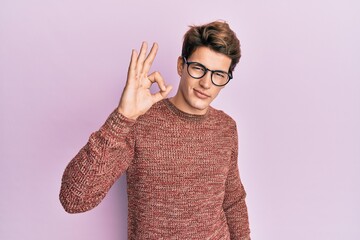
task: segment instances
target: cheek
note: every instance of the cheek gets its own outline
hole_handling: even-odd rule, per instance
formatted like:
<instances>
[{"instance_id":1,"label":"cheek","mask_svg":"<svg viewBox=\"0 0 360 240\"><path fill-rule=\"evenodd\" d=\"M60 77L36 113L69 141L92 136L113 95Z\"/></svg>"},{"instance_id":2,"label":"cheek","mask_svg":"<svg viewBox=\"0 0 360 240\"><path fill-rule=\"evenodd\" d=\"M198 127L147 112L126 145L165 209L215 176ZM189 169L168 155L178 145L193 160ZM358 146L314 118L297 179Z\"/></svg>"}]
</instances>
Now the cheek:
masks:
<instances>
[{"instance_id":1,"label":"cheek","mask_svg":"<svg viewBox=\"0 0 360 240\"><path fill-rule=\"evenodd\" d=\"M182 77L181 75L180 82L179 86L183 92L188 92L188 87L189 89L190 84L188 80L185 76L184 74Z\"/></svg>"},{"instance_id":2,"label":"cheek","mask_svg":"<svg viewBox=\"0 0 360 240\"><path fill-rule=\"evenodd\" d=\"M218 94L219 94L222 88L217 88L219 87L215 88L212 95L214 99Z\"/></svg>"},{"instance_id":3,"label":"cheek","mask_svg":"<svg viewBox=\"0 0 360 240\"><path fill-rule=\"evenodd\" d=\"M194 81L196 79L193 79L190 77L185 73L182 74L184 75L182 75L180 80L181 82L181 84L183 87L190 88L195 85Z\"/></svg>"}]
</instances>

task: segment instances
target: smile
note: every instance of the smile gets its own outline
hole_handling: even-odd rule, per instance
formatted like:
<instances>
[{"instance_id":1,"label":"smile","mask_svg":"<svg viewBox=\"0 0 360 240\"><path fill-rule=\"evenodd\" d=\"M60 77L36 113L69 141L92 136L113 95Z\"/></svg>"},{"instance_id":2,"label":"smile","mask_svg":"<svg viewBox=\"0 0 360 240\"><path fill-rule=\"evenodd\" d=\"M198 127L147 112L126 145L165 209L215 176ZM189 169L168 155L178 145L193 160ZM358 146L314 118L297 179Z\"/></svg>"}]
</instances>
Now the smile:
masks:
<instances>
[{"instance_id":1,"label":"smile","mask_svg":"<svg viewBox=\"0 0 360 240\"><path fill-rule=\"evenodd\" d=\"M210 96L201 91L197 90L198 89L193 89L196 96L201 99L205 99L210 97Z\"/></svg>"}]
</instances>

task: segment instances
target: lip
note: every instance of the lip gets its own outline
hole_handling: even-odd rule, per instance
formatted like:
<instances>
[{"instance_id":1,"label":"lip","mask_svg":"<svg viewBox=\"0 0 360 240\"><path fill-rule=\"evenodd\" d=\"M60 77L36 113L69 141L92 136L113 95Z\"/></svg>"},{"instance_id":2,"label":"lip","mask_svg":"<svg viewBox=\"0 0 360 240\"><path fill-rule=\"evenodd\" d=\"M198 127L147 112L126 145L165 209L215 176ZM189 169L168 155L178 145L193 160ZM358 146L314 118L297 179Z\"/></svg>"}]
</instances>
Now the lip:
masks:
<instances>
[{"instance_id":1,"label":"lip","mask_svg":"<svg viewBox=\"0 0 360 240\"><path fill-rule=\"evenodd\" d=\"M210 97L210 96L203 92L197 89L193 89L196 96L202 99L205 99Z\"/></svg>"}]
</instances>

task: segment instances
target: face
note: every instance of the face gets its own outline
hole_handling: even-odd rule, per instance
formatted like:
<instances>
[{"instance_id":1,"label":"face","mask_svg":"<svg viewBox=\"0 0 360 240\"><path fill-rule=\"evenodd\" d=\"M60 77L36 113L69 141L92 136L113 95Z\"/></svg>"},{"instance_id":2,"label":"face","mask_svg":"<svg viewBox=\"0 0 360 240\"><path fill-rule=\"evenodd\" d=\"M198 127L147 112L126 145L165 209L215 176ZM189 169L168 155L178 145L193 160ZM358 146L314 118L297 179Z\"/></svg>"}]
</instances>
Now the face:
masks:
<instances>
[{"instance_id":1,"label":"face","mask_svg":"<svg viewBox=\"0 0 360 240\"><path fill-rule=\"evenodd\" d=\"M206 113L210 104L217 96L223 87L219 87L214 85L211 80L211 73L209 70L201 79L195 79L190 76L187 71L187 66L181 57L179 57L177 67L178 73L180 77L180 81L177 94L170 100L176 107L185 112L192 114L202 115ZM200 63L211 70L220 70L228 72L231 64L231 58L223 54L214 51L207 47L198 47L187 60L190 62L196 62Z\"/></svg>"}]
</instances>

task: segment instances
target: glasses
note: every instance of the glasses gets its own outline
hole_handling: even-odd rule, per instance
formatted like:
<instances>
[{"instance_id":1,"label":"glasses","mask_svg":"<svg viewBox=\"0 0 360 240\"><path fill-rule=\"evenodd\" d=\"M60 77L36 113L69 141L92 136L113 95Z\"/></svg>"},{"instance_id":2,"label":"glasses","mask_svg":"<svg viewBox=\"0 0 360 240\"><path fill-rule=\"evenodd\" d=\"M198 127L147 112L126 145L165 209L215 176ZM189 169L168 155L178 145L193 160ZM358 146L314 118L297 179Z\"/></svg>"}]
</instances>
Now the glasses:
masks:
<instances>
[{"instance_id":1,"label":"glasses","mask_svg":"<svg viewBox=\"0 0 360 240\"><path fill-rule=\"evenodd\" d=\"M230 72L228 73L224 71L218 70L211 70L207 68L203 65L197 62L188 62L186 58L184 56L183 58L186 65L187 63L187 71L190 76L196 79L199 79L205 76L208 71L212 72L211 73L211 80L214 85L219 87L224 86L232 79L232 73Z\"/></svg>"}]
</instances>

